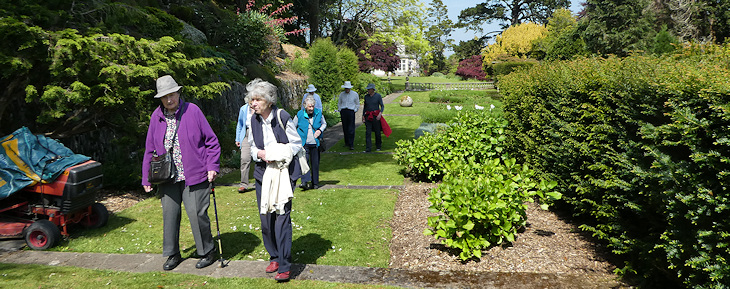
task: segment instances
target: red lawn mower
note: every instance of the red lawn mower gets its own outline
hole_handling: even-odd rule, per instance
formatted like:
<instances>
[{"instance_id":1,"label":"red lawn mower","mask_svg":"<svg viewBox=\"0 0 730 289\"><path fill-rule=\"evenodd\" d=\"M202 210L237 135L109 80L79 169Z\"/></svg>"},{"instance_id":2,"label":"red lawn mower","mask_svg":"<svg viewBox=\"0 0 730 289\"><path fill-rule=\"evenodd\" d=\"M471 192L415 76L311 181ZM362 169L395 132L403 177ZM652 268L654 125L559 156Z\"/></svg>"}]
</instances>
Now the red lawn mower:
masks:
<instances>
[{"instance_id":1,"label":"red lawn mower","mask_svg":"<svg viewBox=\"0 0 730 289\"><path fill-rule=\"evenodd\" d=\"M105 206L95 202L96 193L102 186L102 168L100 163L92 160L84 162L67 168L51 183L40 183L26 187L4 199L0 199L0 239L16 238L23 237L29 247L35 250L44 250L56 245L62 236L69 236L69 227L78 224L88 228L98 228L104 226L108 220L109 214Z\"/></svg>"}]
</instances>

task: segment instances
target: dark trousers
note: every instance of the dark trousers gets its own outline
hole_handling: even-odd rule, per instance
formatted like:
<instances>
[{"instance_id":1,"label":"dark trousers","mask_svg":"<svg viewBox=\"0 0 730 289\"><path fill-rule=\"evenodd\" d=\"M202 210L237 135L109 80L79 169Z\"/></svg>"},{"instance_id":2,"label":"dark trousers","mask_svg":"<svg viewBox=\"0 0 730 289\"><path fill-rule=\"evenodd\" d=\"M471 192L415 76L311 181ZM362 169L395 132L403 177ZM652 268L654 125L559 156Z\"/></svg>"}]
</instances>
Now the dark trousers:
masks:
<instances>
[{"instance_id":1,"label":"dark trousers","mask_svg":"<svg viewBox=\"0 0 730 289\"><path fill-rule=\"evenodd\" d=\"M382 130L380 121L374 118L373 121L365 120L366 132L366 151L371 151L372 147L371 133L375 132L376 149L380 149L382 145L381 132Z\"/></svg>"},{"instance_id":2,"label":"dark trousers","mask_svg":"<svg viewBox=\"0 0 730 289\"><path fill-rule=\"evenodd\" d=\"M355 111L348 109L342 109L340 112L343 131L345 143L345 146L350 147L354 147L355 129Z\"/></svg>"},{"instance_id":3,"label":"dark trousers","mask_svg":"<svg viewBox=\"0 0 730 289\"><path fill-rule=\"evenodd\" d=\"M190 222L192 233L195 241L197 254L202 256L214 250L214 243L211 231L211 225L207 210L210 204L210 196L211 188L210 183L206 181L202 183L191 186L186 186L184 181L179 182L159 185L163 215L163 256L171 256L180 253L179 242L179 238L181 215L181 204L184 204L188 218Z\"/></svg>"},{"instance_id":4,"label":"dark trousers","mask_svg":"<svg viewBox=\"0 0 730 289\"><path fill-rule=\"evenodd\" d=\"M280 215L275 212L264 214L266 215L259 214L261 222L261 229L263 241L265 247L270 256L270 261L278 262L279 266L278 273L286 272L291 270L292 229L291 215L292 199L284 206L285 213ZM262 182L257 179L255 185L257 200L257 209L260 209ZM295 182L291 182L292 190L294 190Z\"/></svg>"},{"instance_id":5,"label":"dark trousers","mask_svg":"<svg viewBox=\"0 0 730 289\"><path fill-rule=\"evenodd\" d=\"M305 144L304 148L307 154L307 158L309 161L310 171L303 175L301 179L302 183L311 181L313 185L318 185L319 179L319 170L320 156L319 147L315 144Z\"/></svg>"}]
</instances>

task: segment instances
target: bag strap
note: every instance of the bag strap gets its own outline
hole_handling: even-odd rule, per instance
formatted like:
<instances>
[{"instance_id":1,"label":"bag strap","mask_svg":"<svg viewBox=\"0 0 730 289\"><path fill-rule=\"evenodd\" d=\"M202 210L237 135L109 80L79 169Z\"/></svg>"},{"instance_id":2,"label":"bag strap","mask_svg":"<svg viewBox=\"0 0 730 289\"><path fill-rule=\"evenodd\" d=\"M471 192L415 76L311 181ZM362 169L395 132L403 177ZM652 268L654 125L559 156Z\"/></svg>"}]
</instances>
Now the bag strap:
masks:
<instances>
[{"instance_id":1,"label":"bag strap","mask_svg":"<svg viewBox=\"0 0 730 289\"><path fill-rule=\"evenodd\" d=\"M286 129L284 125L281 120L281 109L277 109L277 117L279 125L281 125L284 130L286 130Z\"/></svg>"},{"instance_id":2,"label":"bag strap","mask_svg":"<svg viewBox=\"0 0 730 289\"><path fill-rule=\"evenodd\" d=\"M170 153L172 153L175 143L176 138L177 140L178 135L178 131L182 117L183 111L181 106L180 108L180 117L178 120L177 116L175 117L176 121L176 125L175 132L174 136L172 140L172 145L168 151Z\"/></svg>"}]
</instances>

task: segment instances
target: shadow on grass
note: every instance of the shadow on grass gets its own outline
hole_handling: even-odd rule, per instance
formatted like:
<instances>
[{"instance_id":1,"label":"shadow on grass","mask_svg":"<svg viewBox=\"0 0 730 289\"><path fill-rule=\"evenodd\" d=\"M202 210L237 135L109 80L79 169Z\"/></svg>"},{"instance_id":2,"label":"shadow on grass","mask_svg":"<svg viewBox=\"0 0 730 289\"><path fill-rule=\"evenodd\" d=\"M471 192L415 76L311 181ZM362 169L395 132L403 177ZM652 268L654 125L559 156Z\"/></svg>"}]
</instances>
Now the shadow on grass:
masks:
<instances>
[{"instance_id":1,"label":"shadow on grass","mask_svg":"<svg viewBox=\"0 0 730 289\"><path fill-rule=\"evenodd\" d=\"M229 232L221 234L220 244L222 247L222 257L227 260L237 256L241 257L235 259L243 259L243 257L252 253L256 247L260 245L262 241L261 241L260 237L248 232ZM195 244L182 250L182 252L189 254L193 256L196 251ZM217 232L213 231L213 235L215 244L215 249L220 251L218 245Z\"/></svg>"},{"instance_id":2,"label":"shadow on grass","mask_svg":"<svg viewBox=\"0 0 730 289\"><path fill-rule=\"evenodd\" d=\"M292 258L294 263L307 264L316 264L318 259L324 256L331 247L333 243L329 240L324 239L318 234L310 234L300 237L293 241L292 248Z\"/></svg>"}]
</instances>

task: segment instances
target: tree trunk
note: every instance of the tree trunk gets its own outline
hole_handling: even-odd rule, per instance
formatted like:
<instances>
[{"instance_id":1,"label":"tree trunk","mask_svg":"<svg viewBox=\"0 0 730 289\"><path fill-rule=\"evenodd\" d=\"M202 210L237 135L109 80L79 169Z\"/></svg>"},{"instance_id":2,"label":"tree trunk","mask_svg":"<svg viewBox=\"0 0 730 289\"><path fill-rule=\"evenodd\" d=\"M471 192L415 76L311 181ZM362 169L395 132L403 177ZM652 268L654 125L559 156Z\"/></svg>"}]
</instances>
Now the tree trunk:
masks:
<instances>
[{"instance_id":1,"label":"tree trunk","mask_svg":"<svg viewBox=\"0 0 730 289\"><path fill-rule=\"evenodd\" d=\"M319 38L320 34L319 29L320 0L311 0L309 6L309 19L308 19L310 30L310 37L309 42L311 46L315 39Z\"/></svg>"}]
</instances>

